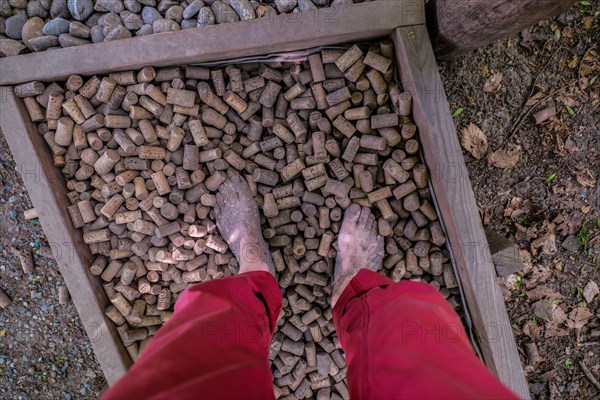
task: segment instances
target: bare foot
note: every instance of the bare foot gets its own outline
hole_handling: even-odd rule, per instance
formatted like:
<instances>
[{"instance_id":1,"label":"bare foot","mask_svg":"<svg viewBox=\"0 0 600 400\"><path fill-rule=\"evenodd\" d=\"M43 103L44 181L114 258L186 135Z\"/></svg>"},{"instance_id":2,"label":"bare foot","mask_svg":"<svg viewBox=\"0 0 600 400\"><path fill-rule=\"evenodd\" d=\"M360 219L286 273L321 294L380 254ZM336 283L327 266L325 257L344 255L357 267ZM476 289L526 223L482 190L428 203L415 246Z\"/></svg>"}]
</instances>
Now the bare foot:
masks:
<instances>
[{"instance_id":1,"label":"bare foot","mask_svg":"<svg viewBox=\"0 0 600 400\"><path fill-rule=\"evenodd\" d=\"M216 224L223 238L228 242L229 246L239 263L240 267L239 273L254 271L266 271L275 274L275 268L267 245L262 235L258 206L254 200L247 184L244 179L237 175L228 179L221 185L217 194L217 203L215 207Z\"/></svg>"},{"instance_id":2,"label":"bare foot","mask_svg":"<svg viewBox=\"0 0 600 400\"><path fill-rule=\"evenodd\" d=\"M338 236L338 252L335 265L332 296L331 302L333 308L343 291L357 273L364 268L377 272L381 268L384 251L384 241L382 236L378 234L375 218L369 208L352 204L345 212L343 223Z\"/></svg>"}]
</instances>

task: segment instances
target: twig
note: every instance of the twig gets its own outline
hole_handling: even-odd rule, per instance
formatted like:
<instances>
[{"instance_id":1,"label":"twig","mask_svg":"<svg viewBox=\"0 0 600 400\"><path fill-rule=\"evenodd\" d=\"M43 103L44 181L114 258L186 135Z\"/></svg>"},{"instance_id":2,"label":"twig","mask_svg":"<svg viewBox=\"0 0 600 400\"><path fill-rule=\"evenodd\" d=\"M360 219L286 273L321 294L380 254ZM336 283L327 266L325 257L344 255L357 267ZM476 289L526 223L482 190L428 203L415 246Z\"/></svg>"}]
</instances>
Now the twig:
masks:
<instances>
[{"instance_id":1,"label":"twig","mask_svg":"<svg viewBox=\"0 0 600 400\"><path fill-rule=\"evenodd\" d=\"M517 123L508 136L507 140L504 142L509 142L522 124L536 107L540 104L544 102L556 94L578 82L580 80L576 79L564 85L558 89L552 92L532 105L529 109L523 116L523 117L518 120Z\"/></svg>"},{"instance_id":2,"label":"twig","mask_svg":"<svg viewBox=\"0 0 600 400\"><path fill-rule=\"evenodd\" d=\"M590 382L600 390L600 382L593 376L591 372L588 368L583 361L579 361L579 365Z\"/></svg>"},{"instance_id":3,"label":"twig","mask_svg":"<svg viewBox=\"0 0 600 400\"><path fill-rule=\"evenodd\" d=\"M549 59L537 75L533 82L529 93L522 107L522 109L515 123L509 132L511 132L510 137L512 134L518 127L524 118L523 114L525 113L525 108L528 102L531 98L536 87L536 85L539 79L546 70L552 61L563 47L561 44L558 48Z\"/></svg>"},{"instance_id":4,"label":"twig","mask_svg":"<svg viewBox=\"0 0 600 400\"><path fill-rule=\"evenodd\" d=\"M581 71L583 64L587 56L591 51L591 50L595 48L596 44L594 44L585 52L579 64L578 73L578 77L580 81L582 77Z\"/></svg>"}]
</instances>

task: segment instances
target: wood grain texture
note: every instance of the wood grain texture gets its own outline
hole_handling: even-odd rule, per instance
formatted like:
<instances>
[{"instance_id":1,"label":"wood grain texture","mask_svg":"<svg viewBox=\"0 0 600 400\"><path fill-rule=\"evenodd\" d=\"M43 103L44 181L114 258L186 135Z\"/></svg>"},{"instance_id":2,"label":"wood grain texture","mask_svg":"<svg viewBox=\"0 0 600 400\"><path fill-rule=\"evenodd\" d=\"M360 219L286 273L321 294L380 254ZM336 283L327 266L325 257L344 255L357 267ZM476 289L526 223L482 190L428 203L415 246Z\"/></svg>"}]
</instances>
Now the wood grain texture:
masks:
<instances>
[{"instance_id":1,"label":"wood grain texture","mask_svg":"<svg viewBox=\"0 0 600 400\"><path fill-rule=\"evenodd\" d=\"M419 127L425 159L431 173L431 181L463 288L468 308L474 324L474 333L480 346L486 364L497 377L524 400L530 397L503 299L496 281L494 268L467 170L464 161L437 66L425 26L398 28L392 36L395 43L397 60L401 71L402 84L413 96L413 110L415 121Z\"/></svg>"},{"instance_id":2,"label":"wood grain texture","mask_svg":"<svg viewBox=\"0 0 600 400\"><path fill-rule=\"evenodd\" d=\"M381 0L344 7L332 7L256 20L216 25L114 41L28 54L0 59L0 85L12 85L33 80L50 81L66 79L70 74L91 75L140 68L149 64L155 67L198 63L297 50L352 41L366 40L389 35L397 27L425 23L423 0Z\"/></svg>"},{"instance_id":3,"label":"wood grain texture","mask_svg":"<svg viewBox=\"0 0 600 400\"><path fill-rule=\"evenodd\" d=\"M31 121L22 101L14 95L12 88L0 86L0 127L5 136L11 150L16 166L22 177L54 255L91 343L109 384L116 382L126 371L131 364L131 360L121 341L113 323L105 316L104 311L109 304L99 280L88 272L93 258L87 246L83 243L81 233L73 227L65 208L70 204L66 196L66 186L58 168L54 167L51 155L43 138Z\"/></svg>"},{"instance_id":4,"label":"wood grain texture","mask_svg":"<svg viewBox=\"0 0 600 400\"><path fill-rule=\"evenodd\" d=\"M514 34L537 23L542 20L556 16L565 11L578 1L574 0L473 0L467 1L445 0L432 0L427 5L427 22L435 55L440 59L446 59L458 56Z\"/></svg>"}]
</instances>

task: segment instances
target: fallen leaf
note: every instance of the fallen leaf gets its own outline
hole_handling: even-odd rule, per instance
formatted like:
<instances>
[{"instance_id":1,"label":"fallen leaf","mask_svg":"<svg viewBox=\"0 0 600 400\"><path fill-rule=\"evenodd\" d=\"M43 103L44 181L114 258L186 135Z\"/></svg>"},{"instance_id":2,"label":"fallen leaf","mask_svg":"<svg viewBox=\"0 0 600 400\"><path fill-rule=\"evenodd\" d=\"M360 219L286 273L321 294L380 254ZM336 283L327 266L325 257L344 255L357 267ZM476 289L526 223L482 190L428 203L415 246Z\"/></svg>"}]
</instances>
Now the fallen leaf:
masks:
<instances>
[{"instance_id":1,"label":"fallen leaf","mask_svg":"<svg viewBox=\"0 0 600 400\"><path fill-rule=\"evenodd\" d=\"M483 90L485 92L489 93L494 91L498 88L502 81L503 77L502 73L499 73L499 72L494 74L488 79L484 85Z\"/></svg>"},{"instance_id":2,"label":"fallen leaf","mask_svg":"<svg viewBox=\"0 0 600 400\"><path fill-rule=\"evenodd\" d=\"M590 171L586 168L586 169L581 171L577 173L576 178L579 184L585 187L592 187L592 188L596 186L596 181L594 177Z\"/></svg>"},{"instance_id":3,"label":"fallen leaf","mask_svg":"<svg viewBox=\"0 0 600 400\"><path fill-rule=\"evenodd\" d=\"M575 143L571 138L572 137L567 137L567 138L564 145L565 150L566 150L570 153L572 153L578 151L579 151L579 149Z\"/></svg>"},{"instance_id":4,"label":"fallen leaf","mask_svg":"<svg viewBox=\"0 0 600 400\"><path fill-rule=\"evenodd\" d=\"M0 331L0 337L1 337L5 336L8 330L8 328L6 327L1 330Z\"/></svg>"},{"instance_id":5,"label":"fallen leaf","mask_svg":"<svg viewBox=\"0 0 600 400\"><path fill-rule=\"evenodd\" d=\"M567 321L567 326L571 329L581 329L593 315L588 309L581 306L578 306L569 313L569 318Z\"/></svg>"},{"instance_id":6,"label":"fallen leaf","mask_svg":"<svg viewBox=\"0 0 600 400\"><path fill-rule=\"evenodd\" d=\"M595 281L591 280L585 285L585 286L583 290L583 296L587 303L589 304L592 302L596 295L600 293L600 290L598 286Z\"/></svg>"},{"instance_id":7,"label":"fallen leaf","mask_svg":"<svg viewBox=\"0 0 600 400\"><path fill-rule=\"evenodd\" d=\"M555 254L557 250L556 241L556 235L548 233L540 237L532 242L531 245L532 249L537 250L541 248L544 255L550 255Z\"/></svg>"},{"instance_id":8,"label":"fallen leaf","mask_svg":"<svg viewBox=\"0 0 600 400\"><path fill-rule=\"evenodd\" d=\"M530 107L538 103L538 101L542 99L544 97L544 93L542 92L537 92L526 102L526 106L529 107Z\"/></svg>"},{"instance_id":9,"label":"fallen leaf","mask_svg":"<svg viewBox=\"0 0 600 400\"><path fill-rule=\"evenodd\" d=\"M545 338L558 337L568 336L569 332L566 330L558 327L558 323L547 323L546 325Z\"/></svg>"},{"instance_id":10,"label":"fallen leaf","mask_svg":"<svg viewBox=\"0 0 600 400\"><path fill-rule=\"evenodd\" d=\"M479 160L484 156L487 151L488 147L488 143L487 138L481 129L471 122L468 127L464 128L461 132L460 139L462 146L474 157Z\"/></svg>"},{"instance_id":11,"label":"fallen leaf","mask_svg":"<svg viewBox=\"0 0 600 400\"><path fill-rule=\"evenodd\" d=\"M507 168L511 168L515 166L518 162L520 157L521 151L521 145L509 144L506 148L497 150L498 151L493 152L488 155L488 162L494 166L502 169Z\"/></svg>"},{"instance_id":12,"label":"fallen leaf","mask_svg":"<svg viewBox=\"0 0 600 400\"><path fill-rule=\"evenodd\" d=\"M527 292L527 296L529 300L534 301L539 300L545 298L553 300L554 299L562 299L563 297L561 294L546 286L539 286Z\"/></svg>"},{"instance_id":13,"label":"fallen leaf","mask_svg":"<svg viewBox=\"0 0 600 400\"><path fill-rule=\"evenodd\" d=\"M541 332L541 327L537 325L534 321L528 320L524 325L522 329L524 334L531 338L531 339L535 341L540 338Z\"/></svg>"}]
</instances>

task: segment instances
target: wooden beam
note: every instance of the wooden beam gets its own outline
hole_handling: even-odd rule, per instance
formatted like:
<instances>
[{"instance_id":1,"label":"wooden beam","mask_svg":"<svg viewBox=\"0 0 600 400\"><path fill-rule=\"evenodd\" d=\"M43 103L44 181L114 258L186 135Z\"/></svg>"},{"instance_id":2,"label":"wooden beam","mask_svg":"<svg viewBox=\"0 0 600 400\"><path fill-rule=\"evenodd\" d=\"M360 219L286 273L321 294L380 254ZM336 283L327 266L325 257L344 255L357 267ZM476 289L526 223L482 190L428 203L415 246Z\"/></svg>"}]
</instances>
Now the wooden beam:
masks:
<instances>
[{"instance_id":1,"label":"wooden beam","mask_svg":"<svg viewBox=\"0 0 600 400\"><path fill-rule=\"evenodd\" d=\"M474 332L481 349L486 365L503 383L523 399L529 399L529 393L503 299L496 281L494 268L473 192L452 119L448 103L425 26L397 28L393 36L403 87L413 95L413 109L415 122L418 126L426 163L430 169L432 185L446 231L450 248L454 258L474 327Z\"/></svg>"},{"instance_id":2,"label":"wooden beam","mask_svg":"<svg viewBox=\"0 0 600 400\"><path fill-rule=\"evenodd\" d=\"M22 101L14 95L12 88L0 86L0 126L12 152L16 167L21 175L33 204L39 215L39 219L61 272L102 369L108 382L112 384L122 376L131 364L131 360L116 330L114 323L105 316L104 311L109 304L99 280L88 272L93 258L88 247L82 242L80 233L73 227L66 210L70 204L66 196L66 186L59 169L52 164L52 158L44 139L37 131L36 126L32 123Z\"/></svg>"},{"instance_id":3,"label":"wooden beam","mask_svg":"<svg viewBox=\"0 0 600 400\"><path fill-rule=\"evenodd\" d=\"M578 1L574 0L472 0L468 1L446 0L432 0L427 5L427 24L429 28L431 40L435 55L440 59L446 59L458 56L514 34L537 23L542 20L553 17L565 11Z\"/></svg>"},{"instance_id":4,"label":"wooden beam","mask_svg":"<svg viewBox=\"0 0 600 400\"><path fill-rule=\"evenodd\" d=\"M332 45L345 42L367 40L390 35L396 27L425 23L424 6L422 0L380 0L375 3L356 4L352 6L327 8L269 18L203 27L101 43L28 54L0 59L0 85L12 85L34 80L47 81L65 80L71 74L89 75L141 68L147 65L156 67L189 64L305 49L325 45Z\"/></svg>"}]
</instances>

